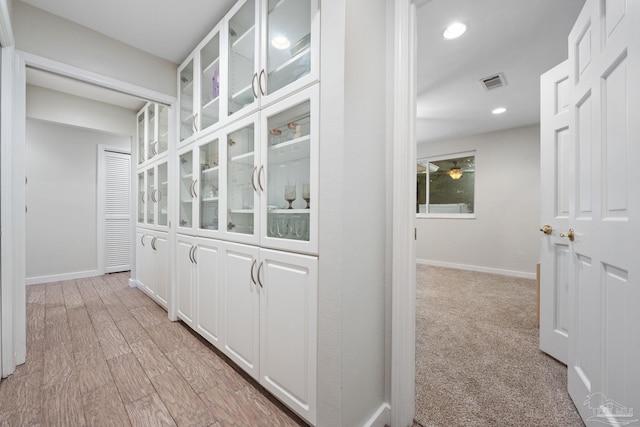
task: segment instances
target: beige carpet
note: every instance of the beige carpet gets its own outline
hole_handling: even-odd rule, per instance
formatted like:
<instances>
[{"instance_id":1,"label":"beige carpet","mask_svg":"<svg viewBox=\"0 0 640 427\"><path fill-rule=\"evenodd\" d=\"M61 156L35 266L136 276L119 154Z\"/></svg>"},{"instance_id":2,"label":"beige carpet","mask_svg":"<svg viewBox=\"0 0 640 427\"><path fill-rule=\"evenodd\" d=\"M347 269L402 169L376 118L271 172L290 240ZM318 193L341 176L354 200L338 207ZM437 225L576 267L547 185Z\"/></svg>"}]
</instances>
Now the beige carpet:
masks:
<instances>
[{"instance_id":1,"label":"beige carpet","mask_svg":"<svg viewBox=\"0 0 640 427\"><path fill-rule=\"evenodd\" d=\"M424 427L479 426L584 426L566 391L566 366L538 350L539 338L536 322L536 288L533 280L434 267L417 266L417 281L416 406L416 421Z\"/></svg>"}]
</instances>

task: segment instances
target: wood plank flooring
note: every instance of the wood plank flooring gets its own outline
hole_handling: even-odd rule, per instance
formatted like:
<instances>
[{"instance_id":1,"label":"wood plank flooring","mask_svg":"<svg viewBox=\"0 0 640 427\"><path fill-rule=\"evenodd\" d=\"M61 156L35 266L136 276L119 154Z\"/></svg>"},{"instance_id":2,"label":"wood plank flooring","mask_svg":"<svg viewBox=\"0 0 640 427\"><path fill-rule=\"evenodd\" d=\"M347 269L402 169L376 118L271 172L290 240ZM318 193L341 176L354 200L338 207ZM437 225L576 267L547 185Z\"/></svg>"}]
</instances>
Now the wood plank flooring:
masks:
<instances>
[{"instance_id":1,"label":"wood plank flooring","mask_svg":"<svg viewBox=\"0 0 640 427\"><path fill-rule=\"evenodd\" d=\"M0 382L0 427L11 426L241 426L305 426L304 422L272 397L217 350L182 323L169 321L166 312L140 290L128 287L129 273L119 273L104 276L27 287L27 360L14 374Z\"/></svg>"}]
</instances>

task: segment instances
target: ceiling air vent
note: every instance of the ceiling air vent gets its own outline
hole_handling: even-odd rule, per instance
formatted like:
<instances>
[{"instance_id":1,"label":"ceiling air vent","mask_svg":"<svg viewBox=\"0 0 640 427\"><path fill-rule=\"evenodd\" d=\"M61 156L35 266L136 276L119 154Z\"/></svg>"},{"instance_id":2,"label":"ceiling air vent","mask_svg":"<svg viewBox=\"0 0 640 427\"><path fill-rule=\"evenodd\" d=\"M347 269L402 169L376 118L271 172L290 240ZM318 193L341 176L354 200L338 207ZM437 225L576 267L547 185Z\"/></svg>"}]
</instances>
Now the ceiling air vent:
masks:
<instances>
[{"instance_id":1,"label":"ceiling air vent","mask_svg":"<svg viewBox=\"0 0 640 427\"><path fill-rule=\"evenodd\" d=\"M488 77L482 78L480 81L483 86L486 90L490 90L498 88L506 85L506 81L502 73L497 73L499 74L492 75Z\"/></svg>"}]
</instances>

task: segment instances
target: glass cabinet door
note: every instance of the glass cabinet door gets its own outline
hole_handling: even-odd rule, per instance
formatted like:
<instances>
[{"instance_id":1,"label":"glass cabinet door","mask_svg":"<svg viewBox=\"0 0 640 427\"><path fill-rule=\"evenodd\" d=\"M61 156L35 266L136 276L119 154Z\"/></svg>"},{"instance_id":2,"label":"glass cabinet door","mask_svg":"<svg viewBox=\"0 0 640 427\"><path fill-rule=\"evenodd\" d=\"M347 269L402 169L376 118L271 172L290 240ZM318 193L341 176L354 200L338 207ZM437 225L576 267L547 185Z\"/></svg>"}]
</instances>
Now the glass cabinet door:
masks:
<instances>
[{"instance_id":1,"label":"glass cabinet door","mask_svg":"<svg viewBox=\"0 0 640 427\"><path fill-rule=\"evenodd\" d=\"M145 132L145 114L144 110L137 116L137 135L138 141L137 148L138 164L142 164L146 160L145 153L145 143L146 139Z\"/></svg>"},{"instance_id":2,"label":"glass cabinet door","mask_svg":"<svg viewBox=\"0 0 640 427\"><path fill-rule=\"evenodd\" d=\"M199 177L200 186L199 191L200 200L199 205L199 216L200 228L206 230L218 230L219 206L219 140L215 139L200 146L199 151L200 176Z\"/></svg>"},{"instance_id":3,"label":"glass cabinet door","mask_svg":"<svg viewBox=\"0 0 640 427\"><path fill-rule=\"evenodd\" d=\"M155 177L154 168L147 169L147 175L146 180L147 188L146 195L147 193L146 214L146 224L155 224L155 217L154 213L156 204L156 198Z\"/></svg>"},{"instance_id":4,"label":"glass cabinet door","mask_svg":"<svg viewBox=\"0 0 640 427\"><path fill-rule=\"evenodd\" d=\"M232 115L253 102L258 96L257 89L256 62L256 4L255 0L247 0L231 18L228 25L229 43L228 50L229 54L228 63L228 115Z\"/></svg>"},{"instance_id":5,"label":"glass cabinet door","mask_svg":"<svg viewBox=\"0 0 640 427\"><path fill-rule=\"evenodd\" d=\"M226 227L227 232L248 235L254 235L254 206L256 194L256 175L255 142L254 137L255 125L252 121L251 124L234 131L227 135L227 223Z\"/></svg>"},{"instance_id":6,"label":"glass cabinet door","mask_svg":"<svg viewBox=\"0 0 640 427\"><path fill-rule=\"evenodd\" d=\"M200 51L200 111L200 129L204 129L219 122L220 106L220 37L218 32Z\"/></svg>"},{"instance_id":7,"label":"glass cabinet door","mask_svg":"<svg viewBox=\"0 0 640 427\"><path fill-rule=\"evenodd\" d=\"M147 130L146 147L147 157L150 159L159 153L157 151L156 141L157 143L156 134L156 125L155 104L150 104L147 109Z\"/></svg>"},{"instance_id":8,"label":"glass cabinet door","mask_svg":"<svg viewBox=\"0 0 640 427\"><path fill-rule=\"evenodd\" d=\"M167 161L158 165L157 170L157 177L158 187L156 191L155 197L157 208L157 225L164 226L168 226L168 168Z\"/></svg>"},{"instance_id":9,"label":"glass cabinet door","mask_svg":"<svg viewBox=\"0 0 640 427\"><path fill-rule=\"evenodd\" d=\"M311 69L311 0L268 0L266 53L267 57L267 94L271 94L310 73Z\"/></svg>"},{"instance_id":10,"label":"glass cabinet door","mask_svg":"<svg viewBox=\"0 0 640 427\"><path fill-rule=\"evenodd\" d=\"M168 135L169 107L167 106L158 104L158 120L157 141L156 152L159 154L167 151L168 147Z\"/></svg>"},{"instance_id":11,"label":"glass cabinet door","mask_svg":"<svg viewBox=\"0 0 640 427\"><path fill-rule=\"evenodd\" d=\"M315 201L316 194L313 194L311 185L311 140L310 101L308 100L267 118L268 139L266 156L267 182L266 188L267 218L267 230L263 232L267 237L292 240L309 241L309 235L310 208Z\"/></svg>"},{"instance_id":12,"label":"glass cabinet door","mask_svg":"<svg viewBox=\"0 0 640 427\"><path fill-rule=\"evenodd\" d=\"M194 191L195 181L193 175L193 155L192 151L188 151L180 156L179 165L180 172L179 205L179 227L192 227L193 215L193 200L195 197L195 189Z\"/></svg>"},{"instance_id":13,"label":"glass cabinet door","mask_svg":"<svg viewBox=\"0 0 640 427\"><path fill-rule=\"evenodd\" d=\"M194 62L192 58L180 72L179 78L180 82L179 86L180 90L179 96L180 100L180 141L187 139L195 133L195 125L194 98Z\"/></svg>"},{"instance_id":14,"label":"glass cabinet door","mask_svg":"<svg viewBox=\"0 0 640 427\"><path fill-rule=\"evenodd\" d=\"M137 219L138 223L145 223L145 193L146 189L145 185L144 172L140 172L138 175L138 210L137 208L138 215Z\"/></svg>"}]
</instances>

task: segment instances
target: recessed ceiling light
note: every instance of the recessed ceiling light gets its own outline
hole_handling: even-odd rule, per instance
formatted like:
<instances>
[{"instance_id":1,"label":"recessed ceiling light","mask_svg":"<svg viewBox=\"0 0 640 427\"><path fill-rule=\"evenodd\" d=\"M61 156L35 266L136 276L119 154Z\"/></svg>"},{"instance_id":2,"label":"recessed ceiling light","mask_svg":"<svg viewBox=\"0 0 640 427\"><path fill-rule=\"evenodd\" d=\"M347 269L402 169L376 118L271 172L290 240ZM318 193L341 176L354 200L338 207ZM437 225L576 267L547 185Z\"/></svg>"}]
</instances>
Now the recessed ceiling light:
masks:
<instances>
[{"instance_id":1,"label":"recessed ceiling light","mask_svg":"<svg viewBox=\"0 0 640 427\"><path fill-rule=\"evenodd\" d=\"M272 44L275 48L280 49L284 49L289 48L291 43L290 42L286 37L282 36L277 36L272 39Z\"/></svg>"},{"instance_id":2,"label":"recessed ceiling light","mask_svg":"<svg viewBox=\"0 0 640 427\"><path fill-rule=\"evenodd\" d=\"M503 107L499 107L492 110L492 114L497 115L505 113L507 110L507 108Z\"/></svg>"},{"instance_id":3,"label":"recessed ceiling light","mask_svg":"<svg viewBox=\"0 0 640 427\"><path fill-rule=\"evenodd\" d=\"M467 28L465 24L459 22L455 22L450 24L448 28L444 31L443 36L444 38L449 40L451 39L455 39L459 37L465 33Z\"/></svg>"}]
</instances>

